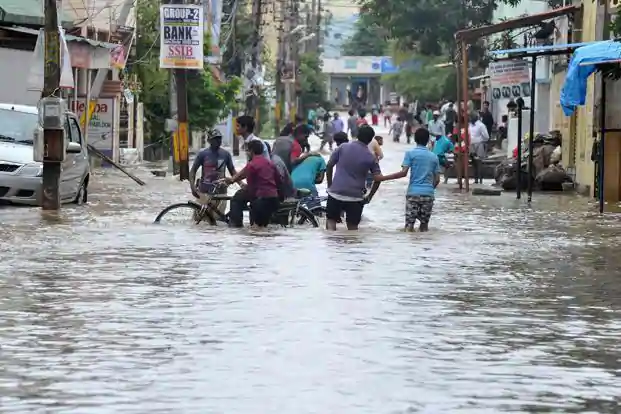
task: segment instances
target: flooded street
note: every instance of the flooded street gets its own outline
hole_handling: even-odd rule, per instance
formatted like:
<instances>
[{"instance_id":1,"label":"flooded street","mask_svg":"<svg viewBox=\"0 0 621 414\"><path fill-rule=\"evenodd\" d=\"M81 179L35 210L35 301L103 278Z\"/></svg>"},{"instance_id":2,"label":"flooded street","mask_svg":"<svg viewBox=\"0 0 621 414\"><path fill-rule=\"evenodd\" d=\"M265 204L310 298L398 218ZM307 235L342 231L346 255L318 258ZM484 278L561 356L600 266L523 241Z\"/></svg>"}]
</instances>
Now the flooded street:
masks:
<instances>
[{"instance_id":1,"label":"flooded street","mask_svg":"<svg viewBox=\"0 0 621 414\"><path fill-rule=\"evenodd\" d=\"M65 206L58 220L45 219L38 209L0 207L0 258L0 413L121 413L246 414L549 413L618 413L621 384L621 268L619 215L599 216L590 199L569 195L534 195L532 208L508 193L496 198L459 194L440 184L430 233L401 233L406 179L383 184L365 211L360 233L328 233L318 228L272 229L266 232L184 225L153 225L152 220L165 205L189 199L188 184L136 169L148 186L140 187L114 171L96 172L87 207ZM405 144L386 143L382 169L387 172L399 170Z\"/></svg>"}]
</instances>

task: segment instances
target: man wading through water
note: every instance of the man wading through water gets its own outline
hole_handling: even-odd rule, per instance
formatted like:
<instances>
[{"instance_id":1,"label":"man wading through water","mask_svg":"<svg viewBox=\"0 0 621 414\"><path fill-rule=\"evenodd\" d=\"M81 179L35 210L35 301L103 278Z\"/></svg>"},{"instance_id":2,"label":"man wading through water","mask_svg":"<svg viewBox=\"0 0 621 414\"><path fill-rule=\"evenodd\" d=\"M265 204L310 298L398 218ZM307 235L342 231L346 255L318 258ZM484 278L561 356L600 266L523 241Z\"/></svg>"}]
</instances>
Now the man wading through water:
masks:
<instances>
[{"instance_id":1,"label":"man wading through water","mask_svg":"<svg viewBox=\"0 0 621 414\"><path fill-rule=\"evenodd\" d=\"M336 224L341 221L341 216L344 212L348 230L358 230L365 204L370 202L379 187L380 181L386 181L394 178L382 176L376 156L372 154L368 147L375 135L373 128L367 125L362 125L358 131L358 139L351 142L344 143L338 146L331 156L326 168L327 187L328 197L326 208L326 230L336 230ZM374 181L368 194L365 198L367 176L370 172L373 176ZM338 134L334 137L337 144L342 141L342 137Z\"/></svg>"}]
</instances>

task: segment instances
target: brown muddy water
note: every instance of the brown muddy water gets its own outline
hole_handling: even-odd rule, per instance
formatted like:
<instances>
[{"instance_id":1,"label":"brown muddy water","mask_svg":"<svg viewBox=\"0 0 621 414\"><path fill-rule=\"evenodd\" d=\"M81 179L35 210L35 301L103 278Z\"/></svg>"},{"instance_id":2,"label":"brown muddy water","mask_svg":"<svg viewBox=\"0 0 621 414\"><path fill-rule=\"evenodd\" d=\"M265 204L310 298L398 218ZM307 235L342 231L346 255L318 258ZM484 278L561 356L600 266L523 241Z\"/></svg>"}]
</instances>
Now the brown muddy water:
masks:
<instances>
[{"instance_id":1,"label":"brown muddy water","mask_svg":"<svg viewBox=\"0 0 621 414\"><path fill-rule=\"evenodd\" d=\"M148 186L140 188L114 171L97 172L87 207L66 206L57 219L44 218L36 208L0 208L0 413L293 413L297 414L464 413L618 413L621 384L621 260L619 215L598 216L591 201L578 196L535 195L531 208L510 193L497 197L474 197L440 188L429 234L401 233L405 180L384 184L366 211L362 231L328 233L319 229L272 229L264 232L178 225L152 225L155 215L167 204L188 199L187 183L151 176L146 170L136 169ZM387 143L383 170L397 170L405 146Z\"/></svg>"}]
</instances>

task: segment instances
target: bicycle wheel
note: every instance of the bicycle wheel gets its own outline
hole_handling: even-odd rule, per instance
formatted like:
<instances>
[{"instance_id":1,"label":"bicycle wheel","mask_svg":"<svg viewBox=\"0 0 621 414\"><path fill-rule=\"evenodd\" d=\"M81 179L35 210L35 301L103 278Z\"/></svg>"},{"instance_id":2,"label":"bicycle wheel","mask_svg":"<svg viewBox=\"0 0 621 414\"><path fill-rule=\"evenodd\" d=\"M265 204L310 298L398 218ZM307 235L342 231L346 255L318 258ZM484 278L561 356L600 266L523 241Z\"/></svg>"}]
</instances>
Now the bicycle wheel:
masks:
<instances>
[{"instance_id":1,"label":"bicycle wheel","mask_svg":"<svg viewBox=\"0 0 621 414\"><path fill-rule=\"evenodd\" d=\"M191 223L197 224L206 219L205 214L206 215L199 204L191 202L184 203L179 203L173 204L167 207L160 212L154 221L155 223Z\"/></svg>"},{"instance_id":2,"label":"bicycle wheel","mask_svg":"<svg viewBox=\"0 0 621 414\"><path fill-rule=\"evenodd\" d=\"M295 222L299 225L309 225L316 228L320 226L316 216L310 210L303 206L299 206L297 210Z\"/></svg>"},{"instance_id":3,"label":"bicycle wheel","mask_svg":"<svg viewBox=\"0 0 621 414\"><path fill-rule=\"evenodd\" d=\"M309 209L309 210L315 217L324 218L326 217L326 213L327 211L325 207L320 205Z\"/></svg>"}]
</instances>

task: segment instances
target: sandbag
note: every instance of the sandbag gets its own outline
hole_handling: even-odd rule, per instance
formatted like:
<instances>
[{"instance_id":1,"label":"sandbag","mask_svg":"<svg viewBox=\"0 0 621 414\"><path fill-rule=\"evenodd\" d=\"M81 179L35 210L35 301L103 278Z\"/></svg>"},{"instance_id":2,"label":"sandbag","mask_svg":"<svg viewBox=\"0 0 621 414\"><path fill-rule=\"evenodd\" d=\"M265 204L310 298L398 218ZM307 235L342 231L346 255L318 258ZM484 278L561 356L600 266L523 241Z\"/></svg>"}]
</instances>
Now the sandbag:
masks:
<instances>
[{"instance_id":1,"label":"sandbag","mask_svg":"<svg viewBox=\"0 0 621 414\"><path fill-rule=\"evenodd\" d=\"M556 165L551 165L536 176L535 181L538 187L543 190L550 191L562 191L562 183L571 181L571 179L563 168L563 167L558 164L554 164Z\"/></svg>"}]
</instances>

